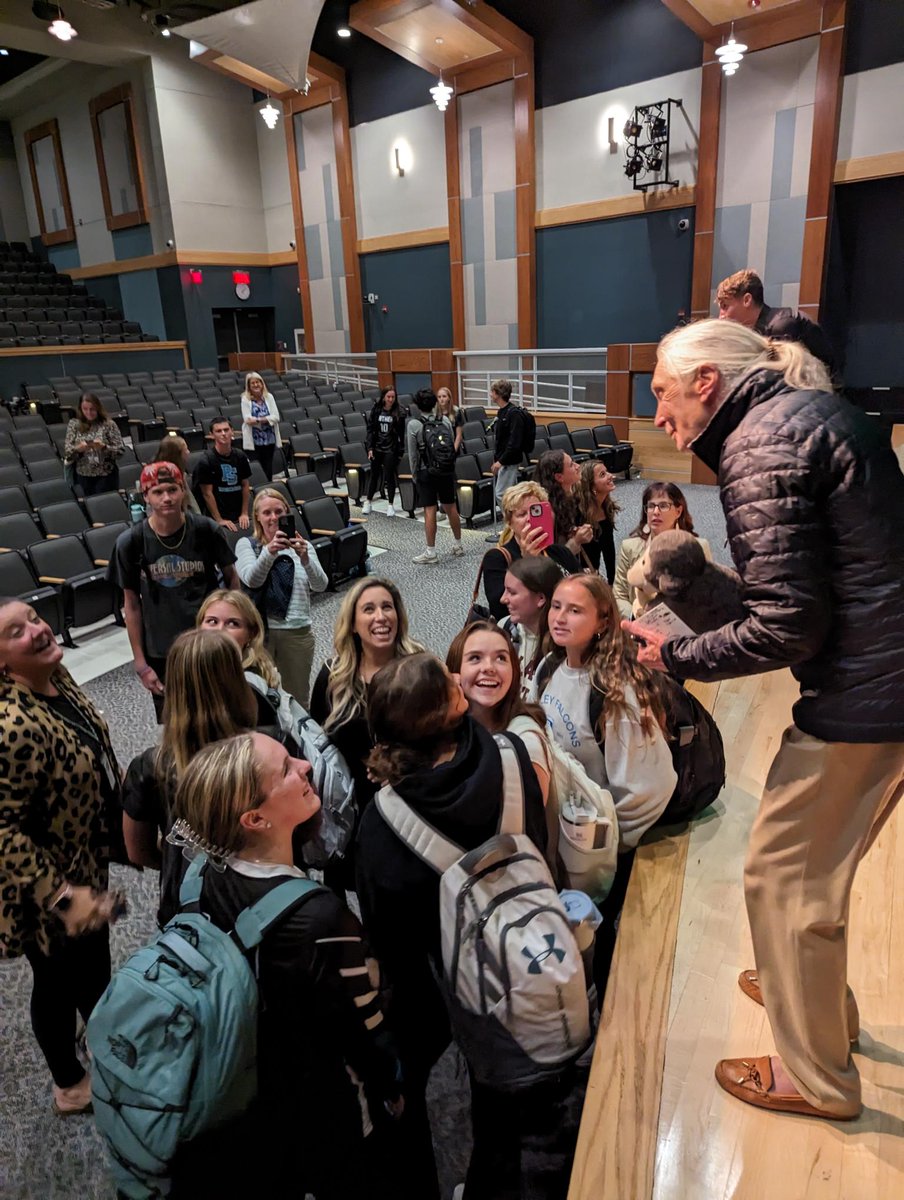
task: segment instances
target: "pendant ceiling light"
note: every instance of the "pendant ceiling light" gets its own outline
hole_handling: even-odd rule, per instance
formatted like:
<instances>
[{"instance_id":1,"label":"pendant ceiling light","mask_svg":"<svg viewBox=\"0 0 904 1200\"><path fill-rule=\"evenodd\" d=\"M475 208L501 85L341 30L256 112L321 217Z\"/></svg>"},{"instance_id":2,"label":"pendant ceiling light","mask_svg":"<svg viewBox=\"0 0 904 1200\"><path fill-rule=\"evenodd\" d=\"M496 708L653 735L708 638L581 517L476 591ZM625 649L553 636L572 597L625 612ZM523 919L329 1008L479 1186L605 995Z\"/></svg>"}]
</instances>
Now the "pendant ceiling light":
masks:
<instances>
[{"instance_id":1,"label":"pendant ceiling light","mask_svg":"<svg viewBox=\"0 0 904 1200\"><path fill-rule=\"evenodd\" d=\"M260 115L269 129L272 130L276 127L280 114L279 110L273 105L269 96L266 105L260 111Z\"/></svg>"},{"instance_id":2,"label":"pendant ceiling light","mask_svg":"<svg viewBox=\"0 0 904 1200\"><path fill-rule=\"evenodd\" d=\"M432 97L436 105L440 112L444 112L448 106L449 101L453 94L453 88L444 82L441 73L439 82L429 90Z\"/></svg>"},{"instance_id":3,"label":"pendant ceiling light","mask_svg":"<svg viewBox=\"0 0 904 1200\"><path fill-rule=\"evenodd\" d=\"M48 31L51 35L64 42L71 40L77 36L77 31L64 16L61 8L57 7L57 17L51 21L48 27Z\"/></svg>"},{"instance_id":4,"label":"pendant ceiling light","mask_svg":"<svg viewBox=\"0 0 904 1200\"><path fill-rule=\"evenodd\" d=\"M716 56L722 67L725 76L731 76L736 73L744 55L748 48L745 44L736 42L734 37L733 22L728 42L719 47L715 51Z\"/></svg>"}]
</instances>

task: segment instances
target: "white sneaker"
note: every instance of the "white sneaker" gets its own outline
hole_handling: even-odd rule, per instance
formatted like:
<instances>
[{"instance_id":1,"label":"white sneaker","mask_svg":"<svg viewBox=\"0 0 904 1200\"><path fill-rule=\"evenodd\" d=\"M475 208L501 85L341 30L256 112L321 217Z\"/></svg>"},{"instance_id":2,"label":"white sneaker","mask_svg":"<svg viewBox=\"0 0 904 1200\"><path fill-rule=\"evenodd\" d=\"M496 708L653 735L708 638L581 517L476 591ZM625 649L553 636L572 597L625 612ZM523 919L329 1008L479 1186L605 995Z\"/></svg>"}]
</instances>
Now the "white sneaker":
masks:
<instances>
[{"instance_id":1,"label":"white sneaker","mask_svg":"<svg viewBox=\"0 0 904 1200\"><path fill-rule=\"evenodd\" d=\"M370 500L365 500L362 507L362 512L364 516L370 515L372 506Z\"/></svg>"},{"instance_id":2,"label":"white sneaker","mask_svg":"<svg viewBox=\"0 0 904 1200\"><path fill-rule=\"evenodd\" d=\"M451 555L457 557L461 557L465 555L465 550L463 544L460 542L454 542L451 552Z\"/></svg>"},{"instance_id":3,"label":"white sneaker","mask_svg":"<svg viewBox=\"0 0 904 1200\"><path fill-rule=\"evenodd\" d=\"M396 517L396 511L390 503L387 508L385 516L390 517Z\"/></svg>"},{"instance_id":4,"label":"white sneaker","mask_svg":"<svg viewBox=\"0 0 904 1200\"><path fill-rule=\"evenodd\" d=\"M433 565L437 564L438 558L435 549L429 549L412 558L412 562L416 564L427 565L425 564Z\"/></svg>"}]
</instances>

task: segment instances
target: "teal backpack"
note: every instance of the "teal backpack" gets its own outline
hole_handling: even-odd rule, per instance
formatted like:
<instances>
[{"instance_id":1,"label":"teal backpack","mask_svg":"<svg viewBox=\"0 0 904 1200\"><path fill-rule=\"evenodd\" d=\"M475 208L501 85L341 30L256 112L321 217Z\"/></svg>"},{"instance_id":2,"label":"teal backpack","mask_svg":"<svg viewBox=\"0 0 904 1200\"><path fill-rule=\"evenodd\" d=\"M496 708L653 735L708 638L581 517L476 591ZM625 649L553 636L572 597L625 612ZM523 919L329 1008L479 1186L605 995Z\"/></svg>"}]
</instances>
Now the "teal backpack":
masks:
<instances>
[{"instance_id":1,"label":"teal backpack","mask_svg":"<svg viewBox=\"0 0 904 1200\"><path fill-rule=\"evenodd\" d=\"M310 880L292 879L274 888L256 904L239 913L232 933L223 932L198 910L207 856L200 855L190 864L179 893L182 909L148 945L134 952L115 975L90 1017L86 1032L92 1058L92 1094L96 1125L109 1150L113 1175L120 1194L134 1200L167 1196L171 1187L168 1169L180 1145L244 1112L256 1095L258 988L247 954L258 946L267 932L319 887Z\"/></svg>"}]
</instances>

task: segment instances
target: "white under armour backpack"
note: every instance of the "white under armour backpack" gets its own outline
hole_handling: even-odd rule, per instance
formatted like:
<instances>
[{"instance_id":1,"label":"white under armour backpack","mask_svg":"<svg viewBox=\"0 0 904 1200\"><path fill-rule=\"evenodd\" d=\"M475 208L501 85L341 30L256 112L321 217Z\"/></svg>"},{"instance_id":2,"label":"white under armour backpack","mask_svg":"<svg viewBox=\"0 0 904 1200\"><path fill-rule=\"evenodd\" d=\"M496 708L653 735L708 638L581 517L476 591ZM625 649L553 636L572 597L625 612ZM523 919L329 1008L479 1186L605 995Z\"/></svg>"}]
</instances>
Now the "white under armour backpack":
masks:
<instances>
[{"instance_id":1,"label":"white under armour backpack","mask_svg":"<svg viewBox=\"0 0 904 1200\"><path fill-rule=\"evenodd\" d=\"M524 796L518 757L508 738L495 734L504 773L504 794L499 833L468 853L429 825L388 785L374 799L384 820L408 847L441 875L439 899L445 994L456 1038L477 1080L500 1091L515 1091L545 1079L582 1054L591 1038L590 1010L583 962L564 908L542 854L524 832Z\"/></svg>"}]
</instances>

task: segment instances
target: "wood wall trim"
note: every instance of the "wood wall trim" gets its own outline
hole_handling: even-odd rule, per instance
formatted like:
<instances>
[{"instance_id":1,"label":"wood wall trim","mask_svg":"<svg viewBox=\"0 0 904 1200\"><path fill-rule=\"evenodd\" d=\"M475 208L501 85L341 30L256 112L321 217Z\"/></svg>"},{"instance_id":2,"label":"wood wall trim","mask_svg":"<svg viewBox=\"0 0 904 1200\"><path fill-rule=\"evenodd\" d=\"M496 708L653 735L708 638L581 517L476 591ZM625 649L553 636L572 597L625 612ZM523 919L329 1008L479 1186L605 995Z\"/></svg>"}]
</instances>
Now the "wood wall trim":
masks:
<instances>
[{"instance_id":1,"label":"wood wall trim","mask_svg":"<svg viewBox=\"0 0 904 1200\"><path fill-rule=\"evenodd\" d=\"M364 353L366 348L360 263L357 251L358 240L353 160L351 146L348 102L343 72L342 82L336 85L338 92L332 102L333 129L339 199L340 220L349 324L349 344L351 353Z\"/></svg>"},{"instance_id":2,"label":"wood wall trim","mask_svg":"<svg viewBox=\"0 0 904 1200\"><path fill-rule=\"evenodd\" d=\"M481 63L483 65L466 66L449 75L458 96L469 93L515 78L518 72L518 60L509 57Z\"/></svg>"},{"instance_id":3,"label":"wood wall trim","mask_svg":"<svg viewBox=\"0 0 904 1200\"><path fill-rule=\"evenodd\" d=\"M31 357L48 355L57 357L75 355L121 353L142 353L148 351L181 350L185 359L185 364L188 368L187 343L183 339L143 343L108 343L76 346L64 345L55 346L51 345L10 349L0 349L0 358Z\"/></svg>"},{"instance_id":4,"label":"wood wall trim","mask_svg":"<svg viewBox=\"0 0 904 1200\"><path fill-rule=\"evenodd\" d=\"M533 52L528 54L522 55L518 62L514 85L514 111L516 206L516 250L518 343L521 348L537 347L537 322L535 228L536 198L535 125L535 89Z\"/></svg>"},{"instance_id":5,"label":"wood wall trim","mask_svg":"<svg viewBox=\"0 0 904 1200\"><path fill-rule=\"evenodd\" d=\"M448 226L417 230L358 240L356 249L359 255L385 251L444 243L449 241L450 234Z\"/></svg>"},{"instance_id":6,"label":"wood wall trim","mask_svg":"<svg viewBox=\"0 0 904 1200\"><path fill-rule=\"evenodd\" d=\"M196 250L169 250L161 253L95 264L88 266L68 269L66 273L74 279L90 279L176 265L195 266L228 266L236 268L269 267L290 264L296 262L296 252L291 250L268 253L262 252L231 252Z\"/></svg>"},{"instance_id":7,"label":"wood wall trim","mask_svg":"<svg viewBox=\"0 0 904 1200\"><path fill-rule=\"evenodd\" d=\"M444 124L447 194L449 218L450 275L453 343L453 349L461 350L465 349L465 312L464 289L463 246L461 223L461 185L458 98L457 94L444 112Z\"/></svg>"},{"instance_id":8,"label":"wood wall trim","mask_svg":"<svg viewBox=\"0 0 904 1200\"><path fill-rule=\"evenodd\" d=\"M894 151L878 155L858 157L840 161L835 162L834 179L835 184L845 184L880 178L890 177L904 174L904 151Z\"/></svg>"},{"instance_id":9,"label":"wood wall trim","mask_svg":"<svg viewBox=\"0 0 904 1200\"><path fill-rule=\"evenodd\" d=\"M659 192L637 193L541 210L535 213L535 228L546 228L607 219L695 205L697 189L692 185Z\"/></svg>"},{"instance_id":10,"label":"wood wall trim","mask_svg":"<svg viewBox=\"0 0 904 1200\"><path fill-rule=\"evenodd\" d=\"M697 318L709 316L718 171L718 158L721 105L722 72L717 63L704 66L701 75L701 104L696 195L696 209L691 301L692 315Z\"/></svg>"},{"instance_id":11,"label":"wood wall trim","mask_svg":"<svg viewBox=\"0 0 904 1200\"><path fill-rule=\"evenodd\" d=\"M70 243L76 240L76 236L66 173L62 153L62 149L58 123L55 118L25 131L24 139L34 197L42 240L45 246L49 246ZM52 138L55 162L60 191L61 200L66 224L62 230L48 232L45 224L43 207L32 148L34 143L48 136Z\"/></svg>"},{"instance_id":12,"label":"wood wall trim","mask_svg":"<svg viewBox=\"0 0 904 1200\"><path fill-rule=\"evenodd\" d=\"M288 169L295 235L300 300L304 327L304 348L307 353L316 353L312 307L304 233L304 224L298 172L294 114L290 113L285 120L285 134L287 147Z\"/></svg>"},{"instance_id":13,"label":"wood wall trim","mask_svg":"<svg viewBox=\"0 0 904 1200\"><path fill-rule=\"evenodd\" d=\"M806 306L809 314L821 304L828 257L828 242L833 198L843 82L845 35L843 3L833 7L833 21L842 21L821 33L818 53L810 164L800 282L799 303Z\"/></svg>"},{"instance_id":14,"label":"wood wall trim","mask_svg":"<svg viewBox=\"0 0 904 1200\"><path fill-rule=\"evenodd\" d=\"M111 232L148 223L146 189L139 151L131 83L126 82L90 100L89 107L96 158L107 227ZM103 112L120 104L124 106L129 145L129 157L135 182L137 205L136 209L117 215L113 214L99 118Z\"/></svg>"}]
</instances>

